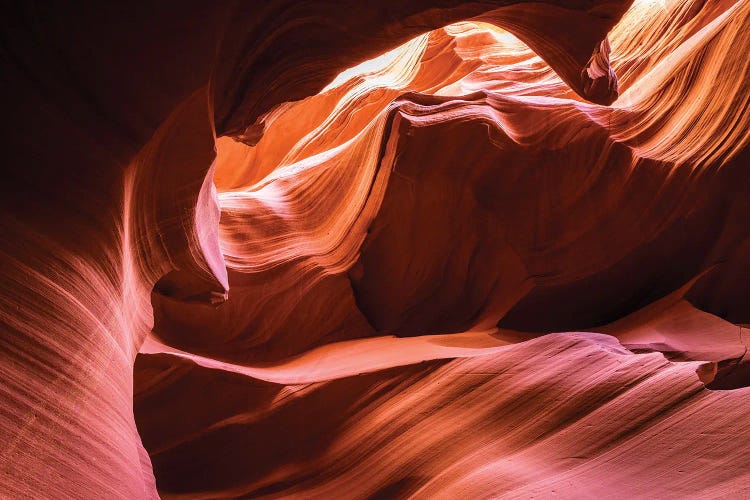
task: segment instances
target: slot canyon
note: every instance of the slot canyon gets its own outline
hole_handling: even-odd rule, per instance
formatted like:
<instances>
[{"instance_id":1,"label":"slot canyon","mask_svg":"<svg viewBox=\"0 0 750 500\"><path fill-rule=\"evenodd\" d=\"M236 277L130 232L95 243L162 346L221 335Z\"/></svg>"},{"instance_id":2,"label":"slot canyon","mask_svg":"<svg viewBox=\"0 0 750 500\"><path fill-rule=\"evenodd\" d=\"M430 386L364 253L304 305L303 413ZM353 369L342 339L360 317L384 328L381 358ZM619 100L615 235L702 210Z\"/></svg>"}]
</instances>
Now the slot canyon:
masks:
<instances>
[{"instance_id":1,"label":"slot canyon","mask_svg":"<svg viewBox=\"0 0 750 500\"><path fill-rule=\"evenodd\" d=\"M4 152L0 202L0 499L173 499L297 498L326 499L528 499L721 499L750 497L750 76L750 0L192 0L73 2L4 2L0 45Z\"/></svg>"}]
</instances>

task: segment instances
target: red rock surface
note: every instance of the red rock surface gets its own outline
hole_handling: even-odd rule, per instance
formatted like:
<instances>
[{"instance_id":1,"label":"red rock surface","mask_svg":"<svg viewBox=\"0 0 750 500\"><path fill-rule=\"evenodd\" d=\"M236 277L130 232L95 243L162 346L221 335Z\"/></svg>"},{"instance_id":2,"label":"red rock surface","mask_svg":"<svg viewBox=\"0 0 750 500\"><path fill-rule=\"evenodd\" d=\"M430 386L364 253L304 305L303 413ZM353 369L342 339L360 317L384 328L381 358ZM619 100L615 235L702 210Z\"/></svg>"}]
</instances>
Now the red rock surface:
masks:
<instances>
[{"instance_id":1,"label":"red rock surface","mask_svg":"<svg viewBox=\"0 0 750 500\"><path fill-rule=\"evenodd\" d=\"M12 498L215 498L300 496L307 498L740 498L750 495L749 393L750 297L750 2L688 0L495 2L326 2L320 1L210 2L193 0L144 6L105 2L73 7L18 2L2 16L3 169L0 252L0 496Z\"/></svg>"}]
</instances>

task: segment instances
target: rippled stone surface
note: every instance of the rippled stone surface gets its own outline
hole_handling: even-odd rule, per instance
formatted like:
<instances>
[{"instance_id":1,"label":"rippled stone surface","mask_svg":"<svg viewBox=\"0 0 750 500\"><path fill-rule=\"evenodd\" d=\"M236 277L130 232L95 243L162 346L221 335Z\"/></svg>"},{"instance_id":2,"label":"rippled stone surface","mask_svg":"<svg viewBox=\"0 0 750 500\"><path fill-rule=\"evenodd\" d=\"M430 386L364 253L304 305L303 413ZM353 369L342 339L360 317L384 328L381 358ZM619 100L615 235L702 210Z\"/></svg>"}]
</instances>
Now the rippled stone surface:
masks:
<instances>
[{"instance_id":1,"label":"rippled stone surface","mask_svg":"<svg viewBox=\"0 0 750 500\"><path fill-rule=\"evenodd\" d=\"M320 2L164 2L146 7L110 3L71 8L18 3L3 16L4 178L0 200L0 375L0 490L11 498L287 497L591 497L728 498L748 495L750 370L745 360L750 338L750 151L750 1L601 1L597 2Z\"/></svg>"}]
</instances>

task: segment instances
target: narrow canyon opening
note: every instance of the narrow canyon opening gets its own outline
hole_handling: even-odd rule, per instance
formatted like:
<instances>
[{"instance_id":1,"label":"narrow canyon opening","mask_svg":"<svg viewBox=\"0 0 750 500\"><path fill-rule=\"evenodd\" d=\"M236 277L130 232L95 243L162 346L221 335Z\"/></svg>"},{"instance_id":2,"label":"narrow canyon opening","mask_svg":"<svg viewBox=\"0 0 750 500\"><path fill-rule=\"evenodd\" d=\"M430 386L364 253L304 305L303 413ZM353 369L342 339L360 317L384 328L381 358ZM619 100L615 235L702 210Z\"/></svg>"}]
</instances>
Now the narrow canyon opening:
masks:
<instances>
[{"instance_id":1,"label":"narrow canyon opening","mask_svg":"<svg viewBox=\"0 0 750 500\"><path fill-rule=\"evenodd\" d=\"M508 31L483 21L460 22L420 35L395 48L344 71L316 95L280 105L263 117L263 136L219 137L214 175L220 209L219 240L228 271L229 300L217 306L199 305L168 294L169 279L155 296L155 331L136 362L135 414L162 490L177 494L242 484L242 491L258 497L298 490L273 478L273 469L311 457L324 462L314 470L354 470L372 461L356 455L337 467L334 459L361 439L346 436L348 407L363 407L358 435L365 439L388 432L366 419L392 403L403 387L446 383L448 359L524 350L522 366L539 355L534 346L594 353L609 352L651 371L666 363L692 381L718 390L744 387L746 331L707 309L701 289L718 271L705 265L722 238L715 220L737 225L743 208L716 201L731 177L731 141L709 142L685 125L654 126L678 112L699 121L700 111L669 93L692 91L690 54L675 49L688 46L726 64L726 58L711 47L722 38L708 29L722 15L696 3L637 2L608 34L605 54L593 54L594 67L612 64L620 96L611 106L591 104L577 94L540 56ZM198 410L188 392L196 387L217 388L194 421L176 427L168 415ZM399 497L433 482L419 477L400 479L385 489ZM153 419L154 399L167 393L175 409L161 408L165 421ZM300 465L286 480L313 487ZM562 362L553 357L528 370L534 372ZM728 118L716 114L705 127L717 127ZM234 462L254 464L252 474ZM397 443L403 434L382 436Z\"/></svg>"},{"instance_id":2,"label":"narrow canyon opening","mask_svg":"<svg viewBox=\"0 0 750 500\"><path fill-rule=\"evenodd\" d=\"M750 0L611 0L328 2L316 0L166 2L151 6L93 3L74 12L61 5L28 3L11 6L1 22L7 183L0 199L0 357L0 443L0 491L12 498L474 498L495 497L740 498L750 494L750 423L744 413L750 393L750 291Z\"/></svg>"}]
</instances>

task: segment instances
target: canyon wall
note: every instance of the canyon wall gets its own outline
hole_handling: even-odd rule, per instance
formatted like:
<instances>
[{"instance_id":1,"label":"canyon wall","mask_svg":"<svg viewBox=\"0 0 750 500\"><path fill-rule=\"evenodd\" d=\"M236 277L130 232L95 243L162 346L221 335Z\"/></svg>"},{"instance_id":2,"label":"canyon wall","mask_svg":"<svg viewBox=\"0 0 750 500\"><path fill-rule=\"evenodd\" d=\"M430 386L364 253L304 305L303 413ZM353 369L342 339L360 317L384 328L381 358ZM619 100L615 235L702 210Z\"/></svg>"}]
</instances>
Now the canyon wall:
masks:
<instances>
[{"instance_id":1,"label":"canyon wall","mask_svg":"<svg viewBox=\"0 0 750 500\"><path fill-rule=\"evenodd\" d=\"M0 490L10 498L63 498L410 497L740 497L746 495L750 456L743 412L749 393L750 255L750 1L374 2L315 2L162 2L154 6L91 3L78 9L31 2L9 7L3 19L4 177L0 199L0 352L3 386L0 395Z\"/></svg>"}]
</instances>

